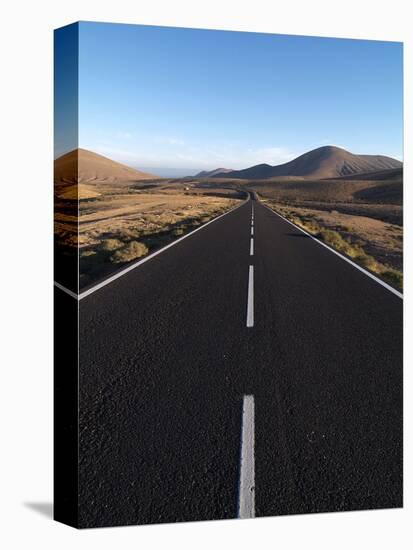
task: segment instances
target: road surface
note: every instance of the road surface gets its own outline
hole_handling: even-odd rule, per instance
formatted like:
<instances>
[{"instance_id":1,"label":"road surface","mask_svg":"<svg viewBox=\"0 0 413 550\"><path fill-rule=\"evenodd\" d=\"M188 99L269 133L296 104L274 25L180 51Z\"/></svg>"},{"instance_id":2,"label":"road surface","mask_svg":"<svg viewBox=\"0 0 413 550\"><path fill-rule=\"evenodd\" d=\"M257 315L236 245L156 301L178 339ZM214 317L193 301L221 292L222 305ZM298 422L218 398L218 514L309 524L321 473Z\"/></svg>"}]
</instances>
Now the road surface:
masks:
<instances>
[{"instance_id":1,"label":"road surface","mask_svg":"<svg viewBox=\"0 0 413 550\"><path fill-rule=\"evenodd\" d=\"M398 297L254 200L250 201L80 301L80 527L184 521L394 507L402 507L402 300Z\"/></svg>"}]
</instances>

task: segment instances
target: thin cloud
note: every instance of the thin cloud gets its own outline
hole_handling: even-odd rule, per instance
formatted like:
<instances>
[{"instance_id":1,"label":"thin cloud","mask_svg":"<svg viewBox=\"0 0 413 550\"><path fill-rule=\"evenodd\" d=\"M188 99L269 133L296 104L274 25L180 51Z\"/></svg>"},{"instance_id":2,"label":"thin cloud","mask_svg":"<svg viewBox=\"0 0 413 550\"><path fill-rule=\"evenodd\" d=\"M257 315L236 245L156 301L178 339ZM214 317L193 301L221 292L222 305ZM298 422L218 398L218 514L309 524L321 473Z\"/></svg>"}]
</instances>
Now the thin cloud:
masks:
<instances>
[{"instance_id":1,"label":"thin cloud","mask_svg":"<svg viewBox=\"0 0 413 550\"><path fill-rule=\"evenodd\" d=\"M179 137L171 136L156 136L151 138L154 143L165 145L174 146L184 146L186 141Z\"/></svg>"},{"instance_id":2,"label":"thin cloud","mask_svg":"<svg viewBox=\"0 0 413 550\"><path fill-rule=\"evenodd\" d=\"M134 136L134 134L130 132L126 131L117 131L115 137L118 139L132 139Z\"/></svg>"},{"instance_id":3,"label":"thin cloud","mask_svg":"<svg viewBox=\"0 0 413 550\"><path fill-rule=\"evenodd\" d=\"M214 169L218 167L241 169L254 165L264 163L273 165L285 163L297 156L294 152L279 147L249 148L230 146L224 146L220 148L189 147L181 140L177 138L163 138L164 146L150 148L146 145L144 150L142 145L137 145L133 148L110 147L104 144L96 145L86 145L82 147L109 157L117 161L131 164L135 166L154 166L175 168Z\"/></svg>"}]
</instances>

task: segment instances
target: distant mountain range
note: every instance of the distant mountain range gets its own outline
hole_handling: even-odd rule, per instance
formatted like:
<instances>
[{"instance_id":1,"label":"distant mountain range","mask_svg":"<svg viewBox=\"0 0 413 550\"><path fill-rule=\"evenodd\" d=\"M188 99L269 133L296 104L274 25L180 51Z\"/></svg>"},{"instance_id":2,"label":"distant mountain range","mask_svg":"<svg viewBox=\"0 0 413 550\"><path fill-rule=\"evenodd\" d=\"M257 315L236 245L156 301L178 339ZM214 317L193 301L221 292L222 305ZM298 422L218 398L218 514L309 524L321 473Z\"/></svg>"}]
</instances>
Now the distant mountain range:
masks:
<instances>
[{"instance_id":1,"label":"distant mountain range","mask_svg":"<svg viewBox=\"0 0 413 550\"><path fill-rule=\"evenodd\" d=\"M210 177L231 178L250 179L254 180L259 179L286 178L295 177L309 179L326 179L380 171L402 167L402 162L387 156L377 155L357 155L338 147L332 146L324 146L308 152L287 163L274 166L266 164L260 164L241 170L222 170L218 169L207 172L202 172L196 177Z\"/></svg>"},{"instance_id":2,"label":"distant mountain range","mask_svg":"<svg viewBox=\"0 0 413 550\"><path fill-rule=\"evenodd\" d=\"M80 148L72 151L56 159L54 165L54 179L55 183L104 183L131 182L140 180L156 178L157 176L134 169L93 152Z\"/></svg>"},{"instance_id":3,"label":"distant mountain range","mask_svg":"<svg viewBox=\"0 0 413 550\"><path fill-rule=\"evenodd\" d=\"M376 155L357 155L340 148L332 146L325 146L306 153L287 163L274 166L266 164L261 164L241 170L233 170L226 168L219 168L209 171L201 171L194 177L203 178L236 178L253 180L290 179L294 178L319 180L345 177L348 178L359 175L401 169L403 165L400 161L386 156ZM111 183L130 182L158 178L158 176L135 169L93 152L79 148L60 157L55 160L54 175L56 183Z\"/></svg>"},{"instance_id":4,"label":"distant mountain range","mask_svg":"<svg viewBox=\"0 0 413 550\"><path fill-rule=\"evenodd\" d=\"M233 172L233 169L221 168L217 168L217 169L209 171L202 171L196 174L194 177L213 177L219 174L224 174L228 173Z\"/></svg>"}]
</instances>

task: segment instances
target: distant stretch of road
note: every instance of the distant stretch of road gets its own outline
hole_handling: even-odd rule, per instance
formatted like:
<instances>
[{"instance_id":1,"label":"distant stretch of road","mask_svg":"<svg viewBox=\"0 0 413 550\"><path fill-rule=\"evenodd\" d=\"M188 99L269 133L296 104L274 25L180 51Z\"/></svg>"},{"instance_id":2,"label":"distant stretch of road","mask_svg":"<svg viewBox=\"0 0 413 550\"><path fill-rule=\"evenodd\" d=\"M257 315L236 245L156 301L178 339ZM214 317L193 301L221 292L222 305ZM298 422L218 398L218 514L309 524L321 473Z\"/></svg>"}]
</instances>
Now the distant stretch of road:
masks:
<instances>
[{"instance_id":1,"label":"distant stretch of road","mask_svg":"<svg viewBox=\"0 0 413 550\"><path fill-rule=\"evenodd\" d=\"M402 501L402 299L297 229L255 199L248 202L93 293L80 300L80 521L81 527L199 520L377 508L401 507Z\"/></svg>"}]
</instances>

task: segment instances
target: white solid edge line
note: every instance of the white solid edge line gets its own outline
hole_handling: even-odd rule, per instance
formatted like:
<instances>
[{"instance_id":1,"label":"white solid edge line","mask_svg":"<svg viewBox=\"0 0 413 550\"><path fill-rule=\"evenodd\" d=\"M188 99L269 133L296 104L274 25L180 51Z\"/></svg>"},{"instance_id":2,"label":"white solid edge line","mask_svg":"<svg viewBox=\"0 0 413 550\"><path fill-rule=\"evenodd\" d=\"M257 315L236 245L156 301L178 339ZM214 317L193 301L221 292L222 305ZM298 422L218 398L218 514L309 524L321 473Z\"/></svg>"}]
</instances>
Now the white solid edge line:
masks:
<instances>
[{"instance_id":1,"label":"white solid edge line","mask_svg":"<svg viewBox=\"0 0 413 550\"><path fill-rule=\"evenodd\" d=\"M254 240L255 239L251 238L250 243L250 256L253 256L254 254Z\"/></svg>"},{"instance_id":2,"label":"white solid edge line","mask_svg":"<svg viewBox=\"0 0 413 550\"><path fill-rule=\"evenodd\" d=\"M273 210L268 206L262 203L262 205L266 208L271 212L281 218L288 223L308 236L317 243L330 251L366 275L394 294L403 300L403 294L398 291L388 284L382 280L340 253L321 241L283 216L277 212Z\"/></svg>"},{"instance_id":3,"label":"white solid edge line","mask_svg":"<svg viewBox=\"0 0 413 550\"><path fill-rule=\"evenodd\" d=\"M241 440L239 493L238 516L241 519L251 518L255 517L255 452L254 448L255 444L254 409L254 395L244 395L243 400Z\"/></svg>"},{"instance_id":4,"label":"white solid edge line","mask_svg":"<svg viewBox=\"0 0 413 550\"><path fill-rule=\"evenodd\" d=\"M250 265L249 268L248 292L247 301L247 315L246 326L249 328L254 326L254 266Z\"/></svg>"},{"instance_id":5,"label":"white solid edge line","mask_svg":"<svg viewBox=\"0 0 413 550\"><path fill-rule=\"evenodd\" d=\"M150 260L185 239L193 235L207 226L243 206L250 200L249 197L247 199L227 212L220 215L183 236L146 257L129 266L91 288L79 294L77 298L79 301L107 285L139 266Z\"/></svg>"},{"instance_id":6,"label":"white solid edge line","mask_svg":"<svg viewBox=\"0 0 413 550\"><path fill-rule=\"evenodd\" d=\"M61 290L73 298L78 299L78 295L77 294L66 287L55 281L54 280L54 285Z\"/></svg>"}]
</instances>

